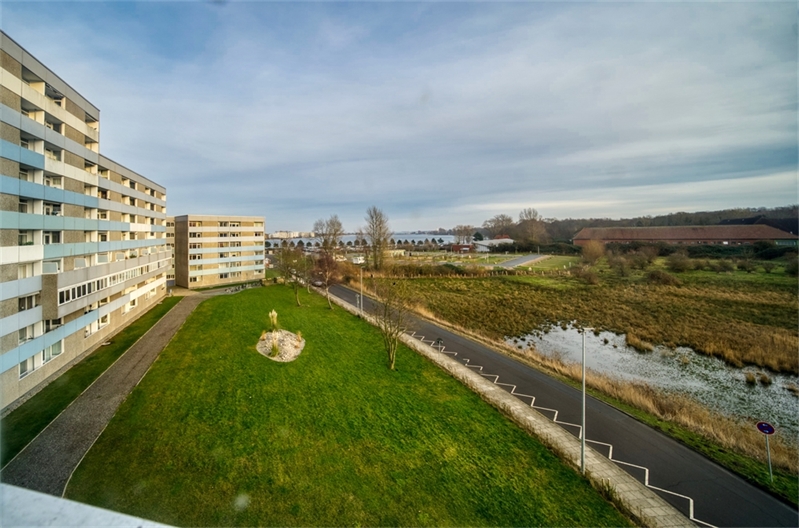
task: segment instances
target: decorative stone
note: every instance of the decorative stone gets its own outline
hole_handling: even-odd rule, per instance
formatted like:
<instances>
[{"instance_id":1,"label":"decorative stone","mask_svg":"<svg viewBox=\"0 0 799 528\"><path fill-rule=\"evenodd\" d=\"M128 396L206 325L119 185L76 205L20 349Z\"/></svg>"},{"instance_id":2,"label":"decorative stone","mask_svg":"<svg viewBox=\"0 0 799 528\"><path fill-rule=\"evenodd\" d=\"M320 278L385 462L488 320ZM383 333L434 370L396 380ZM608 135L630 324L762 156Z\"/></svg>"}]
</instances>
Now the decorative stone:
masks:
<instances>
[{"instance_id":1,"label":"decorative stone","mask_svg":"<svg viewBox=\"0 0 799 528\"><path fill-rule=\"evenodd\" d=\"M272 332L267 332L258 342L256 347L259 353L275 361L282 362L290 362L295 360L301 353L305 345L305 340L300 338L294 333L284 330L277 330ZM273 343L277 343L278 353L273 356Z\"/></svg>"}]
</instances>

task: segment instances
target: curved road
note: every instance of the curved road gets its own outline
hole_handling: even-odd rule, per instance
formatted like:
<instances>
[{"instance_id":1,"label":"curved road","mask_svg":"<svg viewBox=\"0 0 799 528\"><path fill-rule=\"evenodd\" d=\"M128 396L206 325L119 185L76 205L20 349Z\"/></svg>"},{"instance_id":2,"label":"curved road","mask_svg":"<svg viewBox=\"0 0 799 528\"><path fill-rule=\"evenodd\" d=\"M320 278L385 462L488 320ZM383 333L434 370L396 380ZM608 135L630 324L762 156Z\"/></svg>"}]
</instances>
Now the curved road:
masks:
<instances>
[{"instance_id":1,"label":"curved road","mask_svg":"<svg viewBox=\"0 0 799 528\"><path fill-rule=\"evenodd\" d=\"M588 397L586 407L586 442L599 453L608 456L622 468L655 491L700 526L745 526L756 527L779 526L799 527L799 515L795 509L685 446L601 401ZM478 371L490 381L495 382L558 423L577 437L581 418L581 392L536 370L464 337L422 320L413 319L413 335L432 345L438 338L443 341L443 352ZM351 304L357 305L357 293L343 286L333 286L330 293ZM371 300L366 298L364 309L370 308Z\"/></svg>"}]
</instances>

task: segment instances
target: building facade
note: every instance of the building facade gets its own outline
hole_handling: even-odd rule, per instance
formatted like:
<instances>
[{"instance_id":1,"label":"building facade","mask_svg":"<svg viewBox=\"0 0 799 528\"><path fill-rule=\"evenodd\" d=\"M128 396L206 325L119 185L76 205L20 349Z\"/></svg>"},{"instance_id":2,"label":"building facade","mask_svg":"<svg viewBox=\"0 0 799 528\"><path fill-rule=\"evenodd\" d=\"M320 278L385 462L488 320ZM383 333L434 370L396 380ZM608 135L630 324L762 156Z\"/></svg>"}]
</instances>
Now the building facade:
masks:
<instances>
[{"instance_id":1,"label":"building facade","mask_svg":"<svg viewBox=\"0 0 799 528\"><path fill-rule=\"evenodd\" d=\"M203 288L264 279L264 217L195 215L174 216L175 272L175 284L187 288Z\"/></svg>"},{"instance_id":2,"label":"building facade","mask_svg":"<svg viewBox=\"0 0 799 528\"><path fill-rule=\"evenodd\" d=\"M165 243L166 189L100 154L99 138L100 111L5 34L0 33L0 409L5 409L43 384L139 316L166 294L165 280L170 256Z\"/></svg>"},{"instance_id":3,"label":"building facade","mask_svg":"<svg viewBox=\"0 0 799 528\"><path fill-rule=\"evenodd\" d=\"M708 226L617 227L611 228L584 228L574 236L573 241L574 245L583 246L591 240L596 240L605 243L628 243L632 242L661 243L680 245L702 244L711 245L735 245L750 244L760 241L768 241L778 245L797 246L797 236L766 225L713 225Z\"/></svg>"}]
</instances>

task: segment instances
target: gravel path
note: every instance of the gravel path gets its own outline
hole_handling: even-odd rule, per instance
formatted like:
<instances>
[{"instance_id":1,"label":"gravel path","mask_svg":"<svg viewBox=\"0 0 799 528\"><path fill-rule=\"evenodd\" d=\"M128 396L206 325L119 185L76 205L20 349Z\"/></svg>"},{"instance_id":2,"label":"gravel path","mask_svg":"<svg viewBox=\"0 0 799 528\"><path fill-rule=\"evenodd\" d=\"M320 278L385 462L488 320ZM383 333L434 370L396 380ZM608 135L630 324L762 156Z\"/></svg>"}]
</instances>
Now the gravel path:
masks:
<instances>
[{"instance_id":1,"label":"gravel path","mask_svg":"<svg viewBox=\"0 0 799 528\"><path fill-rule=\"evenodd\" d=\"M122 402L137 384L192 311L209 296L209 294L187 296L178 303L49 425L2 470L1 482L61 497L71 474L102 432Z\"/></svg>"}]
</instances>

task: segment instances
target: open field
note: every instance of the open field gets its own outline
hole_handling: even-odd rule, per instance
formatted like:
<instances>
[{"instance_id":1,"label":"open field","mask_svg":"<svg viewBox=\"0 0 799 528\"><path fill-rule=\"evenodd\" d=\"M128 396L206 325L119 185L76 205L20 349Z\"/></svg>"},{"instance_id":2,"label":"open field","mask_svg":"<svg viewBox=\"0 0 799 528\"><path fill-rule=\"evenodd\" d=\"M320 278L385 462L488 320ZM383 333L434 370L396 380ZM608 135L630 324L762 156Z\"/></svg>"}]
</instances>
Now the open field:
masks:
<instances>
[{"instance_id":1,"label":"open field","mask_svg":"<svg viewBox=\"0 0 799 528\"><path fill-rule=\"evenodd\" d=\"M537 270L548 270L569 268L570 266L574 266L580 263L580 257L568 256L558 256L556 255L529 265L521 266L518 269Z\"/></svg>"},{"instance_id":2,"label":"open field","mask_svg":"<svg viewBox=\"0 0 799 528\"><path fill-rule=\"evenodd\" d=\"M295 307L292 291L280 285L210 299L198 307L124 404L75 473L67 489L66 497L171 524L200 526L479 525L575 526L628 525L628 521L571 469L468 390L404 347L399 348L396 371L389 371L379 334L368 324L340 310L329 310L323 297L303 295L303 307ZM256 341L269 324L267 313L276 309L281 328L302 334L307 346L293 363L275 363L255 352Z\"/></svg>"},{"instance_id":3,"label":"open field","mask_svg":"<svg viewBox=\"0 0 799 528\"><path fill-rule=\"evenodd\" d=\"M664 286L647 283L641 271L632 272L626 277L620 277L606 266L598 266L599 284L591 285L562 271L556 274L475 278L423 278L410 281L414 299L435 316L492 338L525 335L535 330L566 321L623 334L631 334L646 342L671 346L688 346L699 352L719 357L736 366L750 364L780 372L799 373L797 326L799 307L797 300L797 279L778 271L747 273L740 271L720 274L708 271L693 271L677 274L682 286Z\"/></svg>"},{"instance_id":4,"label":"open field","mask_svg":"<svg viewBox=\"0 0 799 528\"><path fill-rule=\"evenodd\" d=\"M0 467L4 466L9 461L32 440L75 399L179 301L182 297L168 297L110 339L111 345L102 346L63 374L4 418L0 424L0 444L2 451Z\"/></svg>"}]
</instances>

